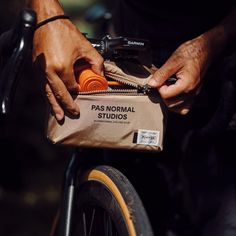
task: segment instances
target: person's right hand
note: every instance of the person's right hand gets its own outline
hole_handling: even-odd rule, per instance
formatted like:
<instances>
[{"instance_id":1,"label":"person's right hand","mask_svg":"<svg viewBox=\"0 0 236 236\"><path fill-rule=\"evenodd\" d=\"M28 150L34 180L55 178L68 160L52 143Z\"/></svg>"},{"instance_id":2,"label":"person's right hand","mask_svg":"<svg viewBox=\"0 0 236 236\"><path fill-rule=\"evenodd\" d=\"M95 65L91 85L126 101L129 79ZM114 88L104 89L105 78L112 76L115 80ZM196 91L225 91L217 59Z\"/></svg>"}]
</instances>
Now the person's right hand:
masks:
<instances>
[{"instance_id":1,"label":"person's right hand","mask_svg":"<svg viewBox=\"0 0 236 236\"><path fill-rule=\"evenodd\" d=\"M74 115L79 114L79 108L72 99L70 92L78 92L79 88L74 73L74 64L79 59L85 59L91 66L92 70L96 73L101 74L103 66L103 59L100 54L96 51L90 43L71 21L64 19L59 19L49 23L37 29L35 33L33 56L34 60L39 66L41 71L46 79L46 84L45 89L48 100L55 114L56 120L62 120L64 117L64 112L68 112Z\"/></svg>"}]
</instances>

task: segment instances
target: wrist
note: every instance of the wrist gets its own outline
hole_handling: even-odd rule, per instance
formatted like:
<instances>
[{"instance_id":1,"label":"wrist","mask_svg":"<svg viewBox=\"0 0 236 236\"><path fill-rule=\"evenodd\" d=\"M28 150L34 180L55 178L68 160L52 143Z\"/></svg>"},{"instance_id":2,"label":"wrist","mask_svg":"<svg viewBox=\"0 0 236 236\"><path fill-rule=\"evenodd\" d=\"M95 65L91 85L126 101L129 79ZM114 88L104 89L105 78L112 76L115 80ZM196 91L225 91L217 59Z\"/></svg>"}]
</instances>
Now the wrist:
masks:
<instances>
[{"instance_id":1,"label":"wrist","mask_svg":"<svg viewBox=\"0 0 236 236\"><path fill-rule=\"evenodd\" d=\"M49 18L53 17L57 15L63 15L64 13L63 9L61 5L58 0L29 0L27 6L28 4L28 7L35 11L37 14L37 21L38 23L43 21Z\"/></svg>"},{"instance_id":2,"label":"wrist","mask_svg":"<svg viewBox=\"0 0 236 236\"><path fill-rule=\"evenodd\" d=\"M226 49L227 45L227 40L228 42L227 36L225 33L224 27L221 25L216 26L216 27L205 33L204 34L205 38L206 37L207 46L209 49L211 53L210 53L212 57L217 57L223 54Z\"/></svg>"},{"instance_id":3,"label":"wrist","mask_svg":"<svg viewBox=\"0 0 236 236\"><path fill-rule=\"evenodd\" d=\"M70 17L63 14L64 15L59 15L48 18L47 19L40 22L38 22L37 26L36 24L36 29L37 29L51 22L61 19L70 19Z\"/></svg>"},{"instance_id":4,"label":"wrist","mask_svg":"<svg viewBox=\"0 0 236 236\"><path fill-rule=\"evenodd\" d=\"M226 39L226 43L227 47L226 50L235 50L236 31L236 26L235 28L236 20L236 8L234 8L230 14L221 22L222 27L224 28L224 32Z\"/></svg>"}]
</instances>

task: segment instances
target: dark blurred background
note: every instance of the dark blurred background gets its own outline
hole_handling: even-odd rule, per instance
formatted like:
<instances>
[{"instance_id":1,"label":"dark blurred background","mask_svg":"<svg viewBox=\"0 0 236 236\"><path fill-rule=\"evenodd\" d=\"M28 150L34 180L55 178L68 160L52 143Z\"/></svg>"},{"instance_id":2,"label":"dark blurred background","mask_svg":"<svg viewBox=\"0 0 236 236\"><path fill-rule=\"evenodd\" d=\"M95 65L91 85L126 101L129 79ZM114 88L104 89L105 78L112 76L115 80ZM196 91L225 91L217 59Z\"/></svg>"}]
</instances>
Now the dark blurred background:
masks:
<instances>
[{"instance_id":1,"label":"dark blurred background","mask_svg":"<svg viewBox=\"0 0 236 236\"><path fill-rule=\"evenodd\" d=\"M72 149L68 147L61 147L50 144L46 138L45 131L47 119L47 104L42 87L42 81L38 80L31 70L31 64L29 63L24 70L23 75L19 82L15 96L14 105L11 115L6 118L0 117L0 204L0 236L37 236L48 235L59 203L61 186L63 176L67 161L71 154ZM90 36L94 36L98 27L97 23L92 23L85 19L86 12L93 8L92 14L102 14L103 8L94 8L94 4L98 4L101 1L87 0L82 1L72 0L60 1L63 5L67 14L71 16L75 24L79 27L82 32L86 32ZM0 13L0 32L7 30L13 25L20 10L22 9L24 0L1 0Z\"/></svg>"}]
</instances>

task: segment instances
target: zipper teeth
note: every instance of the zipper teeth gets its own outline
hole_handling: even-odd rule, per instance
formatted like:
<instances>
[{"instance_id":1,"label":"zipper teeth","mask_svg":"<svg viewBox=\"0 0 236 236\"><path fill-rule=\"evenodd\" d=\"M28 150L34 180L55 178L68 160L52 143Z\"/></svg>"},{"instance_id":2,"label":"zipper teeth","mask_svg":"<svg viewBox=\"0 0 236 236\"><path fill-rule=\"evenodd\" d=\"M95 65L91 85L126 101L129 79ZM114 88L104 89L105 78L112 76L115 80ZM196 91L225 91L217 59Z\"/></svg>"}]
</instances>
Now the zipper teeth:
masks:
<instances>
[{"instance_id":1,"label":"zipper teeth","mask_svg":"<svg viewBox=\"0 0 236 236\"><path fill-rule=\"evenodd\" d=\"M133 95L131 94L139 95L143 95L139 93L138 93L137 89L115 89L111 90L98 90L94 91L80 92L77 94L82 95L92 95L107 94L128 94Z\"/></svg>"},{"instance_id":2,"label":"zipper teeth","mask_svg":"<svg viewBox=\"0 0 236 236\"><path fill-rule=\"evenodd\" d=\"M143 85L138 85L137 83L130 81L125 81L123 77L121 78L117 78L117 76L113 76L112 74L106 73L105 72L105 76L106 76L117 81L129 86L131 86L137 88L140 86L141 87L143 87Z\"/></svg>"},{"instance_id":3,"label":"zipper teeth","mask_svg":"<svg viewBox=\"0 0 236 236\"><path fill-rule=\"evenodd\" d=\"M116 81L120 82L125 85L127 85L135 88L133 89L118 89L105 90L87 91L83 92L79 92L79 95L94 95L105 94L109 95L116 94L122 94L131 95L136 94L134 95L139 95L138 90L138 85L134 83L129 83L125 81L123 80L125 79L120 79L107 73L106 76L108 76L110 78L115 80Z\"/></svg>"},{"instance_id":4,"label":"zipper teeth","mask_svg":"<svg viewBox=\"0 0 236 236\"><path fill-rule=\"evenodd\" d=\"M118 78L112 74L108 73L105 73L105 77L106 76L118 82L121 82L122 84L130 86L134 88L135 89L121 89L103 90L90 91L82 92L77 93L80 95L91 95L108 94L116 94L137 95L142 95L145 93L139 92L138 91L138 90L140 87L144 89L146 89L146 85L141 85L136 83L138 82L127 81L122 77L123 78Z\"/></svg>"}]
</instances>

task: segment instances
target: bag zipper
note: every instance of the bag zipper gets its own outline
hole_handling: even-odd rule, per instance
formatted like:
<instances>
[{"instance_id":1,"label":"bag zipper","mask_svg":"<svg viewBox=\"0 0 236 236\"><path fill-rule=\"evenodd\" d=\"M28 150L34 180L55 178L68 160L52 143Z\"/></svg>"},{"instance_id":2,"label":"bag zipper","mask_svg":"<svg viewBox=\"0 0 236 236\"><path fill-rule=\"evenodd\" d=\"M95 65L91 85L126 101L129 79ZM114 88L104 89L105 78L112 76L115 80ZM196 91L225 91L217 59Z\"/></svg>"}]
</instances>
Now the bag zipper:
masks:
<instances>
[{"instance_id":1,"label":"bag zipper","mask_svg":"<svg viewBox=\"0 0 236 236\"><path fill-rule=\"evenodd\" d=\"M149 93L151 89L152 88L148 85L149 77L145 78L140 78L130 75L125 76L122 72L123 71L119 71L120 68L113 67L113 62L107 61L106 60L107 65L106 63L104 74L105 79L106 78L108 85L108 89L104 90L81 91L77 94L84 95L115 94L124 94L129 95L127 94L135 95L139 94L140 95L145 95ZM123 87L121 86L128 86L128 88L126 87L121 88ZM107 66L111 66L108 69ZM118 69L118 74L117 72Z\"/></svg>"},{"instance_id":2,"label":"bag zipper","mask_svg":"<svg viewBox=\"0 0 236 236\"><path fill-rule=\"evenodd\" d=\"M122 76L116 75L115 77L113 74L106 72L105 73L105 77L107 77L114 80L115 81L119 82L125 85L131 86L131 87L135 88L138 93L142 93L146 94L150 91L151 87L147 84L145 84L139 83L135 81L135 82L129 79L126 79ZM114 90L116 90L115 88ZM117 90L119 90L118 88ZM125 90L124 88L123 90Z\"/></svg>"},{"instance_id":3,"label":"bag zipper","mask_svg":"<svg viewBox=\"0 0 236 236\"><path fill-rule=\"evenodd\" d=\"M89 95L114 94L137 95L146 95L150 92L151 88L148 84L141 85L129 80L130 81L125 80L124 77L120 76L118 79L118 76L115 76L109 73L105 73L106 80L107 79L109 78L122 84L125 85L132 87L133 88L114 88L106 90L102 90L86 91L80 92L77 94L82 95ZM123 85L116 85L118 87ZM109 82L108 83L109 85Z\"/></svg>"},{"instance_id":4,"label":"bag zipper","mask_svg":"<svg viewBox=\"0 0 236 236\"><path fill-rule=\"evenodd\" d=\"M119 89L103 90L89 91L79 92L78 95L114 95L112 94L121 95L131 95L129 96L136 95L146 95L146 92L142 92L142 89L140 92L138 88L134 88L136 89Z\"/></svg>"}]
</instances>

